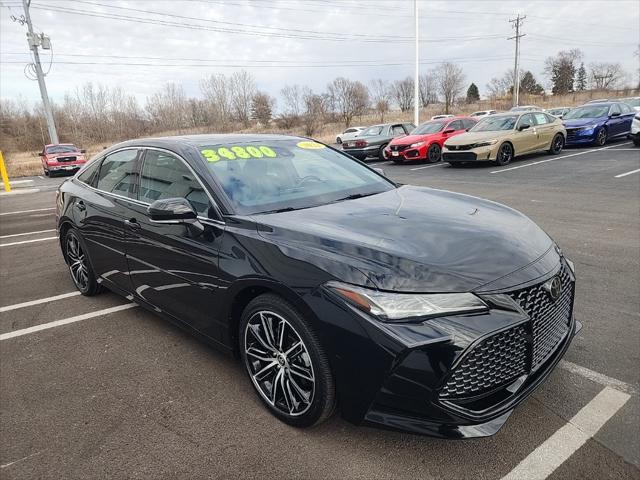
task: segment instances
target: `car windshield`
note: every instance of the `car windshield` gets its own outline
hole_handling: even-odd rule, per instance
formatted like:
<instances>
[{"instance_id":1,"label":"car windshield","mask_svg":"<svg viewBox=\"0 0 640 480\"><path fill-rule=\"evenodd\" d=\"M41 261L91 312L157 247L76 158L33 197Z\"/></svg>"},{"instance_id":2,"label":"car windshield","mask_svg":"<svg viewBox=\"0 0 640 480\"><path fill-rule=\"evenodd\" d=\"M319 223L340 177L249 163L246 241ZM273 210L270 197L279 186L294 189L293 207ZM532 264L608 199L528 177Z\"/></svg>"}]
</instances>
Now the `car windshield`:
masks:
<instances>
[{"instance_id":1,"label":"car windshield","mask_svg":"<svg viewBox=\"0 0 640 480\"><path fill-rule=\"evenodd\" d=\"M510 116L487 116L470 129L471 132L494 131L507 130L511 130L514 128L519 117L518 115L514 115Z\"/></svg>"},{"instance_id":2,"label":"car windshield","mask_svg":"<svg viewBox=\"0 0 640 480\"><path fill-rule=\"evenodd\" d=\"M583 106L572 110L565 115L564 116L564 120L575 119L581 119L594 118L607 117L609 109L609 105L589 105L587 106Z\"/></svg>"},{"instance_id":3,"label":"car windshield","mask_svg":"<svg viewBox=\"0 0 640 480\"><path fill-rule=\"evenodd\" d=\"M383 130L384 126L371 126L366 129L361 133L359 135L360 137L369 136L376 136L381 134Z\"/></svg>"},{"instance_id":4,"label":"car windshield","mask_svg":"<svg viewBox=\"0 0 640 480\"><path fill-rule=\"evenodd\" d=\"M413 135L420 135L436 133L441 131L444 127L445 123L443 122L428 122L419 126L413 130L410 134Z\"/></svg>"},{"instance_id":5,"label":"car windshield","mask_svg":"<svg viewBox=\"0 0 640 480\"><path fill-rule=\"evenodd\" d=\"M46 148L46 153L52 154L63 153L67 153L78 152L78 148L72 145L57 145L55 146L51 146Z\"/></svg>"},{"instance_id":6,"label":"car windshield","mask_svg":"<svg viewBox=\"0 0 640 480\"><path fill-rule=\"evenodd\" d=\"M348 156L313 141L297 139L237 142L221 145L201 145L199 150L209 169L213 173L237 212L244 215L307 208L342 200L376 194L393 189L395 185Z\"/></svg>"},{"instance_id":7,"label":"car windshield","mask_svg":"<svg viewBox=\"0 0 640 480\"><path fill-rule=\"evenodd\" d=\"M512 111L516 112L523 111L528 111L535 110L535 107L527 106L521 106L517 107L513 107L509 110Z\"/></svg>"}]
</instances>

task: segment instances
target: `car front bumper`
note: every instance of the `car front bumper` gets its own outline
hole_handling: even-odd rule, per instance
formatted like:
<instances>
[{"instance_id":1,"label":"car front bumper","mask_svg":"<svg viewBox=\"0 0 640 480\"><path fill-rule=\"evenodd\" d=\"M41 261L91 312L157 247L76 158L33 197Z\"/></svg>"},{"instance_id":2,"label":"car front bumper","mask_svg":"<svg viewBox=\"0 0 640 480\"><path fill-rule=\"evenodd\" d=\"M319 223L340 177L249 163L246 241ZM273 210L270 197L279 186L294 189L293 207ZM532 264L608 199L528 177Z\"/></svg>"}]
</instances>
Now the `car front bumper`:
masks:
<instances>
[{"instance_id":1,"label":"car front bumper","mask_svg":"<svg viewBox=\"0 0 640 480\"><path fill-rule=\"evenodd\" d=\"M563 356L581 325L573 316L575 276L564 260L556 268L529 284L518 286L516 290L478 293L492 308L486 313L435 318L419 324L382 323L347 305L327 291L319 295L333 304L332 324L347 326L356 318L358 327L352 326L348 333L332 336L335 351L330 355L343 417L352 422L445 438L468 438L492 435L504 424L515 407L527 398L548 376ZM543 285L556 276L562 278L563 296L554 303L544 296Z\"/></svg>"},{"instance_id":2,"label":"car front bumper","mask_svg":"<svg viewBox=\"0 0 640 480\"><path fill-rule=\"evenodd\" d=\"M74 163L72 164L47 164L46 167L50 172L73 172L79 170L85 163Z\"/></svg>"},{"instance_id":3,"label":"car front bumper","mask_svg":"<svg viewBox=\"0 0 640 480\"><path fill-rule=\"evenodd\" d=\"M426 146L419 147L413 148L406 146L399 146L394 149L394 146L390 146L385 149L385 155L387 159L395 161L418 161L425 160L427 155L427 150Z\"/></svg>"},{"instance_id":4,"label":"car front bumper","mask_svg":"<svg viewBox=\"0 0 640 480\"><path fill-rule=\"evenodd\" d=\"M490 146L480 147L467 150L451 150L445 146L442 156L442 161L451 163L460 162L493 161L496 159L499 145L498 144Z\"/></svg>"},{"instance_id":5,"label":"car front bumper","mask_svg":"<svg viewBox=\"0 0 640 480\"><path fill-rule=\"evenodd\" d=\"M565 142L565 145L572 145L589 144L595 142L599 128L592 129L576 128L566 128L567 134Z\"/></svg>"}]
</instances>

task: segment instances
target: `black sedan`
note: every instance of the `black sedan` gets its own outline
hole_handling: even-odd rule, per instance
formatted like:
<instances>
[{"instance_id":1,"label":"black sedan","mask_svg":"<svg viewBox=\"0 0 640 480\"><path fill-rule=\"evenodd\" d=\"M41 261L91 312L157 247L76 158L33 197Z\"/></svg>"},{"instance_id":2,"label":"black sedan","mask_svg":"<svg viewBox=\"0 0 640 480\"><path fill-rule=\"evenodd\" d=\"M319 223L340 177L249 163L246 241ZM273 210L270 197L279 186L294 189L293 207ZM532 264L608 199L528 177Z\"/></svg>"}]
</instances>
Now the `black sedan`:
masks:
<instances>
[{"instance_id":1,"label":"black sedan","mask_svg":"<svg viewBox=\"0 0 640 480\"><path fill-rule=\"evenodd\" d=\"M127 297L221 349L239 357L260 399L274 415L292 426L311 426L329 417L337 406L348 421L438 436L459 438L491 435L499 429L515 407L545 379L563 355L580 325L573 319L574 269L556 244L527 217L507 207L489 201L440 190L396 184L360 162L323 144L297 137L245 135L204 135L128 141L107 149L58 189L57 221L63 255L78 290L91 296L106 288Z\"/></svg>"}]
</instances>

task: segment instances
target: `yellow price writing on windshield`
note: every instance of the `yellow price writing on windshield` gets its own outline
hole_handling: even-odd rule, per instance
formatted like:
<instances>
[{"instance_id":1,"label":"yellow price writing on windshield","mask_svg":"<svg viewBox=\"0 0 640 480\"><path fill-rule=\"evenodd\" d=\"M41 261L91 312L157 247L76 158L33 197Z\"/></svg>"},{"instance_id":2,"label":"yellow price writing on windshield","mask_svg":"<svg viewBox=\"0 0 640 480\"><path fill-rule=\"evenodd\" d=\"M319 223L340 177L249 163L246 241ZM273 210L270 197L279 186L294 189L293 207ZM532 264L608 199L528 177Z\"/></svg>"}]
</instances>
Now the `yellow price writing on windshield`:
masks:
<instances>
[{"instance_id":1,"label":"yellow price writing on windshield","mask_svg":"<svg viewBox=\"0 0 640 480\"><path fill-rule=\"evenodd\" d=\"M203 149L200 153L206 158L208 162L214 163L224 159L228 160L243 159L268 157L273 158L277 157L277 153L271 148L267 146L233 146L231 147L221 147L214 149Z\"/></svg>"}]
</instances>

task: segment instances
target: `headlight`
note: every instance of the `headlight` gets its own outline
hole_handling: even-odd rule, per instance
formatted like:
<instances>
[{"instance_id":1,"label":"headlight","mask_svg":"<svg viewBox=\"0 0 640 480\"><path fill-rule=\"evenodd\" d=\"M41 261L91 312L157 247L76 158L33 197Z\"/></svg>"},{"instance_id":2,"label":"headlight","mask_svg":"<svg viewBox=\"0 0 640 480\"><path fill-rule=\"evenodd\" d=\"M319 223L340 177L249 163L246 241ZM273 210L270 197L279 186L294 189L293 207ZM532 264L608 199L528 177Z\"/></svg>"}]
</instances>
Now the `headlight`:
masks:
<instances>
[{"instance_id":1,"label":"headlight","mask_svg":"<svg viewBox=\"0 0 640 480\"><path fill-rule=\"evenodd\" d=\"M599 125L595 124L591 124L593 125L584 126L580 129L586 131L595 129Z\"/></svg>"},{"instance_id":2,"label":"headlight","mask_svg":"<svg viewBox=\"0 0 640 480\"><path fill-rule=\"evenodd\" d=\"M410 145L410 148L414 148L419 147L425 144L425 142L423 141L419 142L417 142Z\"/></svg>"},{"instance_id":3,"label":"headlight","mask_svg":"<svg viewBox=\"0 0 640 480\"><path fill-rule=\"evenodd\" d=\"M473 146L473 148L475 148L489 146L495 145L498 141L497 139L493 139L488 141L475 143Z\"/></svg>"},{"instance_id":4,"label":"headlight","mask_svg":"<svg viewBox=\"0 0 640 480\"><path fill-rule=\"evenodd\" d=\"M470 293L420 294L383 292L330 281L326 286L338 294L353 306L376 317L381 321L392 322L400 322L420 320L441 316L468 313L475 313L489 310L488 306L476 296Z\"/></svg>"}]
</instances>

